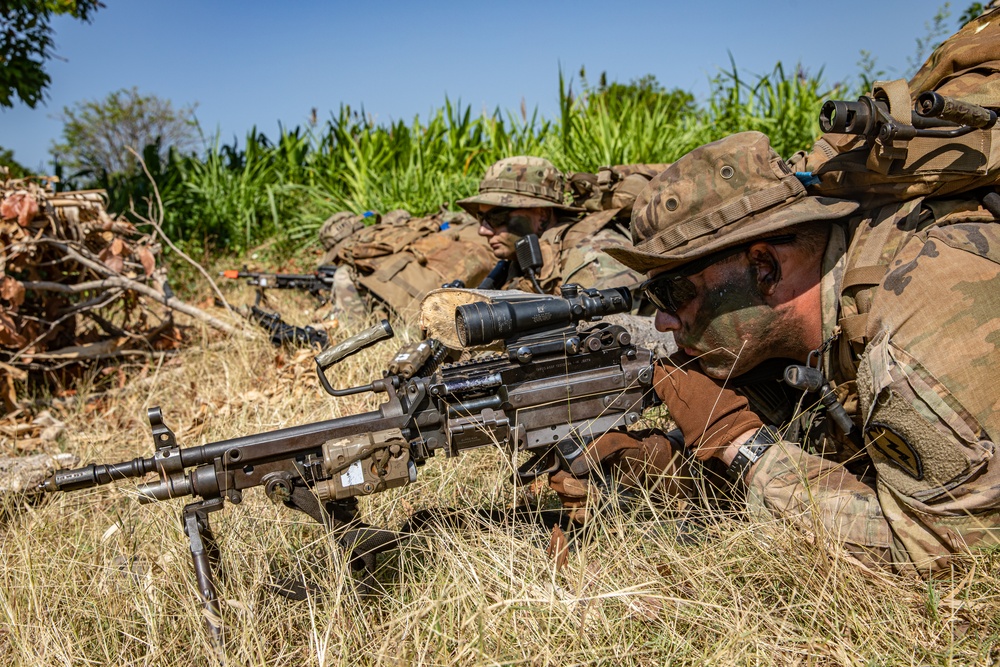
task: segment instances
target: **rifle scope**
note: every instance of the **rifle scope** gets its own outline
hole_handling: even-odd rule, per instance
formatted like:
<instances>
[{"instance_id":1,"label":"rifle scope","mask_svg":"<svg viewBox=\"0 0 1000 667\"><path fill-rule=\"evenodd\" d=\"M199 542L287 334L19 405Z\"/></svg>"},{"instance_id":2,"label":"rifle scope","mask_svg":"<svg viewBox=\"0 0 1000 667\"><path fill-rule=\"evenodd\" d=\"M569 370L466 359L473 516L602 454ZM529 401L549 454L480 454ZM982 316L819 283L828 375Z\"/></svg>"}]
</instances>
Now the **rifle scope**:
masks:
<instances>
[{"instance_id":1,"label":"rifle scope","mask_svg":"<svg viewBox=\"0 0 1000 667\"><path fill-rule=\"evenodd\" d=\"M487 344L543 329L554 329L611 314L627 312L632 308L631 292L626 288L619 287L600 290L564 290L563 298L548 296L534 299L488 303L483 302L464 305L456 307L456 326L459 339L464 347Z\"/></svg>"}]
</instances>

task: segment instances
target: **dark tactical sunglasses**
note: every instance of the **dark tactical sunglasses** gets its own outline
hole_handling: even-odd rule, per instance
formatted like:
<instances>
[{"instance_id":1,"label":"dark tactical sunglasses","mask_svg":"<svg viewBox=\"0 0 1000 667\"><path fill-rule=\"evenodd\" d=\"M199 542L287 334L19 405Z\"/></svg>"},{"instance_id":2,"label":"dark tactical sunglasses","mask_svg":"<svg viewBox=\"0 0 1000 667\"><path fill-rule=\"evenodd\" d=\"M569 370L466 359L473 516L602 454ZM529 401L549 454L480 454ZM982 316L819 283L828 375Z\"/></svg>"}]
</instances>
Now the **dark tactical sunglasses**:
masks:
<instances>
[{"instance_id":1,"label":"dark tactical sunglasses","mask_svg":"<svg viewBox=\"0 0 1000 667\"><path fill-rule=\"evenodd\" d=\"M508 225L513 209L502 207L495 207L484 213L477 213L476 218L481 225L485 226L494 232L500 228Z\"/></svg>"},{"instance_id":2,"label":"dark tactical sunglasses","mask_svg":"<svg viewBox=\"0 0 1000 667\"><path fill-rule=\"evenodd\" d=\"M641 283L637 289L639 293L644 295L657 309L675 315L682 308L693 300L697 293L695 285L688 278L727 258L744 252L756 242L764 242L774 245L789 243L795 239L795 235L784 235L760 239L725 249L684 265L679 270L663 272Z\"/></svg>"}]
</instances>

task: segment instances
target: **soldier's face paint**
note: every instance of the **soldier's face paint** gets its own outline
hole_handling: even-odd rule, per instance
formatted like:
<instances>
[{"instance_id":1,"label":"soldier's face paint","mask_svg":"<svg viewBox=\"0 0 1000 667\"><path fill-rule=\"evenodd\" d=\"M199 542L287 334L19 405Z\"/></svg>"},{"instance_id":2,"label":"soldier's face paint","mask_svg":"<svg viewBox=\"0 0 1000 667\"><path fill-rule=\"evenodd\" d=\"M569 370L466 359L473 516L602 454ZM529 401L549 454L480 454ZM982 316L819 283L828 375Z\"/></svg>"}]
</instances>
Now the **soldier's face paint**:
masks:
<instances>
[{"instance_id":1,"label":"soldier's face paint","mask_svg":"<svg viewBox=\"0 0 1000 667\"><path fill-rule=\"evenodd\" d=\"M549 217L550 213L549 209L538 208L522 209L510 209L502 207L485 207L476 215L480 223L479 235L486 238L495 257L501 260L512 260L515 256L515 244L521 238L530 233L540 234L545 222Z\"/></svg>"},{"instance_id":2,"label":"soldier's face paint","mask_svg":"<svg viewBox=\"0 0 1000 667\"><path fill-rule=\"evenodd\" d=\"M753 270L743 258L713 265L699 273L688 276L697 294L673 314L661 312L657 317L657 328L663 331L673 331L677 346L687 354L698 359L703 371L711 377L721 379L742 374L769 358L782 355L789 342L785 340L788 335L780 325L780 315L765 300Z\"/></svg>"}]
</instances>

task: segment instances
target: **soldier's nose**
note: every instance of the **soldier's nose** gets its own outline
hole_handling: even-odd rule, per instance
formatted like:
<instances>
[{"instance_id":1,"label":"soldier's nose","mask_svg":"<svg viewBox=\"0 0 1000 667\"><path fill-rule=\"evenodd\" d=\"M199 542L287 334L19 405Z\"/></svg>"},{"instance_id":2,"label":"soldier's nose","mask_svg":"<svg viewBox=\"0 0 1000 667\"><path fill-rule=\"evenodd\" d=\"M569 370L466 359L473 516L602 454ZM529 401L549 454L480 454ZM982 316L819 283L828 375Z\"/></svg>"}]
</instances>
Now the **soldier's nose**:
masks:
<instances>
[{"instance_id":1,"label":"soldier's nose","mask_svg":"<svg viewBox=\"0 0 1000 667\"><path fill-rule=\"evenodd\" d=\"M658 331L663 332L675 331L680 329L680 321L678 317L661 310L657 310L654 322L655 327Z\"/></svg>"}]
</instances>

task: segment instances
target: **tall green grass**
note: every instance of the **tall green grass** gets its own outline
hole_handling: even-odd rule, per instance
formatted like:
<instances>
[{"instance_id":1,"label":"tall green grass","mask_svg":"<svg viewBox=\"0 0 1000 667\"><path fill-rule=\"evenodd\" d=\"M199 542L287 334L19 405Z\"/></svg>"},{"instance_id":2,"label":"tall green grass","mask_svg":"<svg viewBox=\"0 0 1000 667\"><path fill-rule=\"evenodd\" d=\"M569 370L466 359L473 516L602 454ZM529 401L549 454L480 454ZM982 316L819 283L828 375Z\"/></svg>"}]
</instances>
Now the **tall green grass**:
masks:
<instances>
[{"instance_id":1,"label":"tall green grass","mask_svg":"<svg viewBox=\"0 0 1000 667\"><path fill-rule=\"evenodd\" d=\"M575 96L562 74L559 81L559 117L551 120L525 110L474 114L471 107L445 99L444 106L423 119L376 124L368 116L343 106L319 127L280 129L274 142L254 127L240 145L213 141L202 156L171 155L153 170L164 200L166 233L189 248L209 254L223 250L239 252L273 238L301 244L312 240L320 223L334 211L407 209L416 214L425 214L473 193L484 170L496 160L519 153L547 157L563 170L592 171L603 165L643 162L670 162L694 148L734 132L753 129L768 133L777 151L786 156L810 146L818 133L817 113L825 98L846 94L837 86L827 90L820 76L787 72L780 64L769 74L747 78L734 65L714 78L709 97L703 104L679 107L672 96L614 99L587 89ZM144 194L135 180L111 185L115 201L128 201L119 190L132 188L134 198Z\"/></svg>"}]
</instances>

